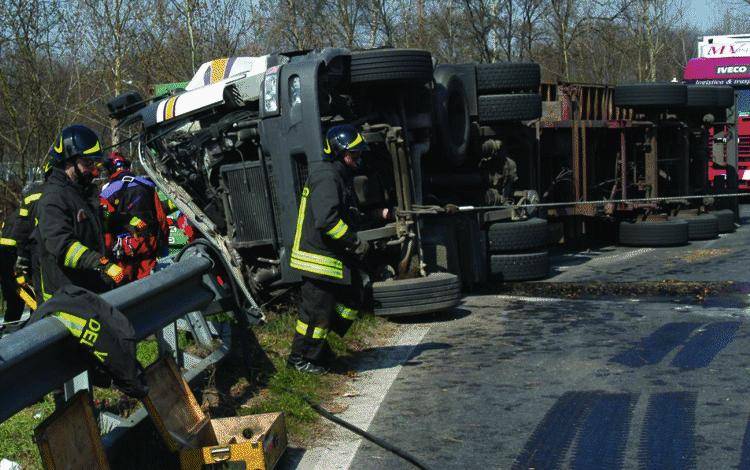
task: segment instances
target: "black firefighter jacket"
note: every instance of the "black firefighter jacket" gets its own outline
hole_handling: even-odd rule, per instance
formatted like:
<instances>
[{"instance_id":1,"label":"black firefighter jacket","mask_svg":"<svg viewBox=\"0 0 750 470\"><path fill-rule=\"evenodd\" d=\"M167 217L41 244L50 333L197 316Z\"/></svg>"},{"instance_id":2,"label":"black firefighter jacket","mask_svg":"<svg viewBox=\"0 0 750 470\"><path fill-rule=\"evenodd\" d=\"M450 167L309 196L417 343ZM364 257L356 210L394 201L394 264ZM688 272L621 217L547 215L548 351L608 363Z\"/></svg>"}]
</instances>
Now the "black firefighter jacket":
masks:
<instances>
[{"instance_id":1,"label":"black firefighter jacket","mask_svg":"<svg viewBox=\"0 0 750 470\"><path fill-rule=\"evenodd\" d=\"M14 238L13 233L17 224L18 224L17 211L8 212L6 218L1 222L0 233L0 247L3 251L15 255L17 247L17 240Z\"/></svg>"},{"instance_id":2,"label":"black firefighter jacket","mask_svg":"<svg viewBox=\"0 0 750 470\"><path fill-rule=\"evenodd\" d=\"M36 233L40 256L41 285L36 287L42 294L42 301L46 301L57 290L64 285L71 284L97 292L102 292L107 288L96 270L104 253L104 237L98 197L94 187L84 187L70 180L61 169L55 168L50 175L37 209L39 224Z\"/></svg>"},{"instance_id":3,"label":"black firefighter jacket","mask_svg":"<svg viewBox=\"0 0 750 470\"><path fill-rule=\"evenodd\" d=\"M17 220L12 232L12 238L17 241L18 254L30 259L33 246L32 234L36 225L36 220L38 217L36 209L43 192L44 183L35 183L23 194L21 204L17 212Z\"/></svg>"},{"instance_id":4,"label":"black firefighter jacket","mask_svg":"<svg viewBox=\"0 0 750 470\"><path fill-rule=\"evenodd\" d=\"M300 271L303 276L344 284L350 284L352 280L351 271L354 261L350 254L357 244L356 226L353 214L357 206L356 197L352 188L351 174L342 162L326 162L321 163L313 169L303 189L300 202L296 231L291 252L290 266Z\"/></svg>"},{"instance_id":5,"label":"black firefighter jacket","mask_svg":"<svg viewBox=\"0 0 750 470\"><path fill-rule=\"evenodd\" d=\"M132 324L124 314L106 302L99 296L79 287L68 285L58 290L55 296L33 313L31 320L31 324L48 316L54 317L64 325L78 344L80 354L66 359L76 361L91 369L105 372L123 392L135 398L144 398L147 390L140 366L136 358L136 336ZM110 385L104 382L103 386Z\"/></svg>"}]
</instances>

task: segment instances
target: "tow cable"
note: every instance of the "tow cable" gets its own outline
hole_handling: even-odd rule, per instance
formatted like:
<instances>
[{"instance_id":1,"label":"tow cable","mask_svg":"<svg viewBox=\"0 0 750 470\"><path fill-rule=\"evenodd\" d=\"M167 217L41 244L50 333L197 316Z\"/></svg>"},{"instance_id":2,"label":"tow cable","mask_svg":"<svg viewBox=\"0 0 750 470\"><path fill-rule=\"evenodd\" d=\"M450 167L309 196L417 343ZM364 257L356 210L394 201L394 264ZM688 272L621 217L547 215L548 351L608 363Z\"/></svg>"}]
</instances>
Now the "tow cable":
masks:
<instances>
[{"instance_id":1,"label":"tow cable","mask_svg":"<svg viewBox=\"0 0 750 470\"><path fill-rule=\"evenodd\" d=\"M704 195L661 197L620 199L608 199L592 201L579 201L521 204L516 205L464 206L456 206L457 212L469 212L488 211L506 209L535 208L545 208L566 207L582 205L596 205L617 204L658 202L679 201L701 199L716 199L738 197L750 197L750 193L732 193L728 194ZM414 209L410 210L400 210L399 212L405 214L426 214L424 213L436 214L446 212L445 208L441 206L425 205L426 206L413 205Z\"/></svg>"},{"instance_id":2,"label":"tow cable","mask_svg":"<svg viewBox=\"0 0 750 470\"><path fill-rule=\"evenodd\" d=\"M415 466L417 468L424 470L429 470L430 468L418 458L388 442L336 416L313 401L304 395L301 395L287 388L283 387L282 389L291 394L297 395L309 406L316 412L325 418L342 427L360 436L378 446L390 452Z\"/></svg>"}]
</instances>

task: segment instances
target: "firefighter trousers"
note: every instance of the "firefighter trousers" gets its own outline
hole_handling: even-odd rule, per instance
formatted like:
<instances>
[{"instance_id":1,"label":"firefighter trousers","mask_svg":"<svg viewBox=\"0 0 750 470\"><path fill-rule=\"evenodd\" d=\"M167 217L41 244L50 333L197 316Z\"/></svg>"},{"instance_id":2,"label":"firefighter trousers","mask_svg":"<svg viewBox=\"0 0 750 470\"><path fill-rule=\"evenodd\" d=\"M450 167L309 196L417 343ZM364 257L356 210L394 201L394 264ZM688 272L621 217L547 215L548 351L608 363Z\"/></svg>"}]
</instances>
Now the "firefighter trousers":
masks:
<instances>
[{"instance_id":1,"label":"firefighter trousers","mask_svg":"<svg viewBox=\"0 0 750 470\"><path fill-rule=\"evenodd\" d=\"M5 304L4 322L18 321L22 315L24 307L24 303L18 293L18 286L14 270L16 258L15 252L0 247L0 287Z\"/></svg>"},{"instance_id":2,"label":"firefighter trousers","mask_svg":"<svg viewBox=\"0 0 750 470\"><path fill-rule=\"evenodd\" d=\"M359 314L359 306L361 302L361 297L359 283L355 282L351 285L343 285L304 277L301 289L301 299L299 307L299 317L295 326L295 334L292 344L291 357L300 358L317 364L321 364L326 361L329 348L326 340L329 333L334 332L341 336L345 334Z\"/></svg>"}]
</instances>

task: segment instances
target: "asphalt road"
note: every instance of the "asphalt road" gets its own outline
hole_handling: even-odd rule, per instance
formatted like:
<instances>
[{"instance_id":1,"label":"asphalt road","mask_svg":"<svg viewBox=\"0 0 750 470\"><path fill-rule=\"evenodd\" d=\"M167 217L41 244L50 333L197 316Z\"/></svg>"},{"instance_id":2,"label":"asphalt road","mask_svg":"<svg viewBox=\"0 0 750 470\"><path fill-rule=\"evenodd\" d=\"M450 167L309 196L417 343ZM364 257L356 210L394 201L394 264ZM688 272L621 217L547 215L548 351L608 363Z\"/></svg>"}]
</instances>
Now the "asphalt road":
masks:
<instances>
[{"instance_id":1,"label":"asphalt road","mask_svg":"<svg viewBox=\"0 0 750 470\"><path fill-rule=\"evenodd\" d=\"M430 328L393 381L367 430L407 449L435 468L750 468L750 319L744 290L731 307L676 303L669 297L647 300L626 296L584 300L522 298L491 294L467 297L460 309L436 319L414 321L413 326ZM644 251L606 247L586 253L557 254L552 281L656 281L665 279L750 281L749 224L729 236L684 247ZM409 464L365 441L359 447L349 469L412 468Z\"/></svg>"}]
</instances>

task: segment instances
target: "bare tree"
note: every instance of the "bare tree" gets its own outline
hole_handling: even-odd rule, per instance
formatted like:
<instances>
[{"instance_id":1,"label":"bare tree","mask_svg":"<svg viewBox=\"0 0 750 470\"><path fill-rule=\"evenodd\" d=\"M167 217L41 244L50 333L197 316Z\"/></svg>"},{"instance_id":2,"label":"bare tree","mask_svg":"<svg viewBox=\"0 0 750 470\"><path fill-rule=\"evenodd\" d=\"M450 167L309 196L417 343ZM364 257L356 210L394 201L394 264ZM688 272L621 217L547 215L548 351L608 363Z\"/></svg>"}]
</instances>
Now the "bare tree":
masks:
<instances>
[{"instance_id":1,"label":"bare tree","mask_svg":"<svg viewBox=\"0 0 750 470\"><path fill-rule=\"evenodd\" d=\"M518 35L519 39L519 59L534 60L534 49L541 41L545 34L541 24L547 10L548 4L547 0L518 0L519 10L520 10L519 17Z\"/></svg>"},{"instance_id":2,"label":"bare tree","mask_svg":"<svg viewBox=\"0 0 750 470\"><path fill-rule=\"evenodd\" d=\"M496 23L496 16L493 10L494 3L490 0L464 0L464 4L467 23L471 32L471 37L472 41L477 48L480 56L480 60L484 62L491 62L496 60L492 35L494 31Z\"/></svg>"},{"instance_id":3,"label":"bare tree","mask_svg":"<svg viewBox=\"0 0 750 470\"><path fill-rule=\"evenodd\" d=\"M637 80L656 81L659 65L659 59L667 44L669 37L669 32L682 22L683 8L681 0L635 0L632 5L626 12L627 21L632 33L631 43L636 49Z\"/></svg>"}]
</instances>

